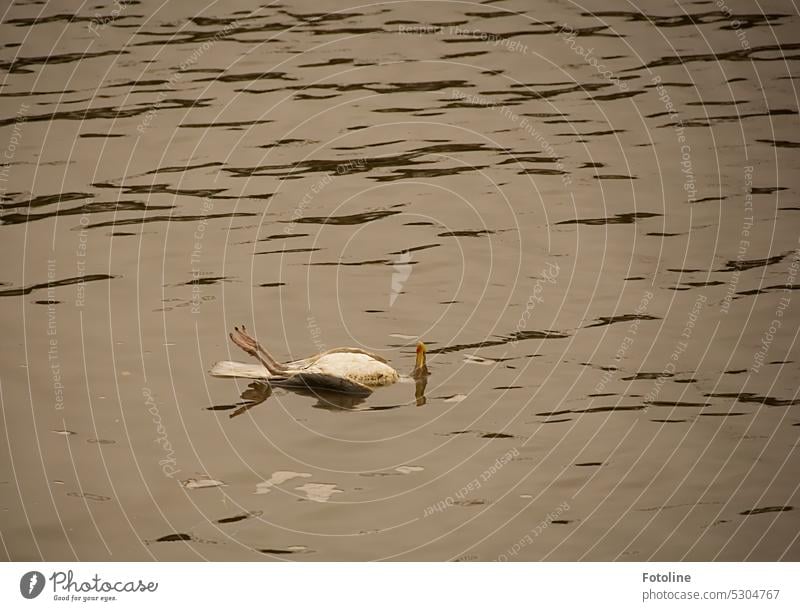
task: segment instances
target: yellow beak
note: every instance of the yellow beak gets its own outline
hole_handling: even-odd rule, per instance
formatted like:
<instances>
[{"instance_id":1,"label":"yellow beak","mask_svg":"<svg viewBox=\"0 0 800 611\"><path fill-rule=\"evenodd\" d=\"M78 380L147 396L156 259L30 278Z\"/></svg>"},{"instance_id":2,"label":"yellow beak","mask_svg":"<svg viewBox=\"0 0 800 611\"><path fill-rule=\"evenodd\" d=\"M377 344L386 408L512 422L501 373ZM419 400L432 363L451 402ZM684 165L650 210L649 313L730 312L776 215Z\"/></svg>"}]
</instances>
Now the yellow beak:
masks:
<instances>
[{"instance_id":1,"label":"yellow beak","mask_svg":"<svg viewBox=\"0 0 800 611\"><path fill-rule=\"evenodd\" d=\"M420 341L417 345L416 352L416 358L414 372L415 375L427 375L428 373L426 362L426 347L424 343Z\"/></svg>"}]
</instances>

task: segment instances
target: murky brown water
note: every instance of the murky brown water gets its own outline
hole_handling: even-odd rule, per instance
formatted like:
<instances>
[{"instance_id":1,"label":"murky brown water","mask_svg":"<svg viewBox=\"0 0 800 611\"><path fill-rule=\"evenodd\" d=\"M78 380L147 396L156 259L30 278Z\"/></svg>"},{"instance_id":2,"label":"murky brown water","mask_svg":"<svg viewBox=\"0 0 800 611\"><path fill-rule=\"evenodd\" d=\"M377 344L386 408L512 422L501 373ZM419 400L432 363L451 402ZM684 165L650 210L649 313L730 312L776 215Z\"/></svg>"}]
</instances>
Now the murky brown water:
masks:
<instances>
[{"instance_id":1,"label":"murky brown water","mask_svg":"<svg viewBox=\"0 0 800 611\"><path fill-rule=\"evenodd\" d=\"M4 8L0 127L3 258L0 292L3 344L0 368L4 437L0 475L2 555L12 560L369 560L625 560L800 560L798 336L798 179L797 16L786 2L643 2L637 8L601 2L405 2L319 8L321 3L164 3L147 1L123 3L18 2ZM417 337L429 344L431 375L421 402L413 384L398 383L361 401L311 397L206 375L218 358L248 359L227 340L227 330L243 321L279 358L299 357L342 344L378 351L404 372L411 370Z\"/></svg>"}]
</instances>

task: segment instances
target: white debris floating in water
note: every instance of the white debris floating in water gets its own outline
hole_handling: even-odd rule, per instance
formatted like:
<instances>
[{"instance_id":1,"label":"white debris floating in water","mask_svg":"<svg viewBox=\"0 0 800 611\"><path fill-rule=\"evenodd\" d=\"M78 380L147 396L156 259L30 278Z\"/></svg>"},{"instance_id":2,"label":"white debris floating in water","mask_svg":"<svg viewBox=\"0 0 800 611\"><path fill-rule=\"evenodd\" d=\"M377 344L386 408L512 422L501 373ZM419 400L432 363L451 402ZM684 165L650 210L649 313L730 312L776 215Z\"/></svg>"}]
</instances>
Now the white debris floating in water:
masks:
<instances>
[{"instance_id":1,"label":"white debris floating in water","mask_svg":"<svg viewBox=\"0 0 800 611\"><path fill-rule=\"evenodd\" d=\"M335 484L315 483L308 483L294 489L304 492L308 500L322 503L328 501L333 494L338 493L342 493L343 491L337 488Z\"/></svg>"},{"instance_id":2,"label":"white debris floating in water","mask_svg":"<svg viewBox=\"0 0 800 611\"><path fill-rule=\"evenodd\" d=\"M270 492L272 488L295 478L311 478L311 473L301 473L289 471L278 471L273 473L269 480L257 484L255 494L266 494Z\"/></svg>"},{"instance_id":3,"label":"white debris floating in water","mask_svg":"<svg viewBox=\"0 0 800 611\"><path fill-rule=\"evenodd\" d=\"M425 470L424 468L419 466L401 466L394 469L403 474L409 474L413 472L417 472Z\"/></svg>"},{"instance_id":4,"label":"white debris floating in water","mask_svg":"<svg viewBox=\"0 0 800 611\"><path fill-rule=\"evenodd\" d=\"M450 396L449 396L444 399L445 402L451 403L455 403L460 402L466 399L466 395L462 394L458 394Z\"/></svg>"},{"instance_id":5,"label":"white debris floating in water","mask_svg":"<svg viewBox=\"0 0 800 611\"><path fill-rule=\"evenodd\" d=\"M199 479L191 478L180 482L182 486L187 489L198 489L216 487L226 486L226 484L220 480L210 479Z\"/></svg>"},{"instance_id":6,"label":"white debris floating in water","mask_svg":"<svg viewBox=\"0 0 800 611\"><path fill-rule=\"evenodd\" d=\"M476 356L478 355L465 355L463 362L467 363L483 365L493 365L497 363L497 361L492 359Z\"/></svg>"}]
</instances>

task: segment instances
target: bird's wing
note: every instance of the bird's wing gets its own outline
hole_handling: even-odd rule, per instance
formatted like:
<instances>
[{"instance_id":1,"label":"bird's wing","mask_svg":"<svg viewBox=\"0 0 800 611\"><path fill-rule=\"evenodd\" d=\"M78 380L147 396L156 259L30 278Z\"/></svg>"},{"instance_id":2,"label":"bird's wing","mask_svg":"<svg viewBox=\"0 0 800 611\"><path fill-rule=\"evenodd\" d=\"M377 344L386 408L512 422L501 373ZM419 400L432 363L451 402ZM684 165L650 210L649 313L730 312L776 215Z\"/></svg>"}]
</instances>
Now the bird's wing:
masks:
<instances>
[{"instance_id":1,"label":"bird's wing","mask_svg":"<svg viewBox=\"0 0 800 611\"><path fill-rule=\"evenodd\" d=\"M372 393L372 389L367 386L348 379L323 373L305 372L300 372L290 376L274 376L269 379L270 385L291 388L321 389L343 393L365 396Z\"/></svg>"},{"instance_id":2,"label":"bird's wing","mask_svg":"<svg viewBox=\"0 0 800 611\"><path fill-rule=\"evenodd\" d=\"M220 377L246 378L255 379L267 379L271 377L270 372L261 364L244 363L231 361L219 361L213 365L209 372L211 376Z\"/></svg>"}]
</instances>

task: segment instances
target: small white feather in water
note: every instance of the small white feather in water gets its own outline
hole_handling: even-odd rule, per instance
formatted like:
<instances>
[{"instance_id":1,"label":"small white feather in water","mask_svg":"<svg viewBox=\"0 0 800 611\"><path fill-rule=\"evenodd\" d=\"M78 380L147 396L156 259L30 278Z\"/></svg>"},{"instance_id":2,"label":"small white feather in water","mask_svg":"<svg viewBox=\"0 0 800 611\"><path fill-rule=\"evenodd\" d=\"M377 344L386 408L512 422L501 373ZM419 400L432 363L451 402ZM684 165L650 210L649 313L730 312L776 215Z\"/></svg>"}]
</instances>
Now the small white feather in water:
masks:
<instances>
[{"instance_id":1,"label":"small white feather in water","mask_svg":"<svg viewBox=\"0 0 800 611\"><path fill-rule=\"evenodd\" d=\"M401 466L394 469L403 474L409 474L413 472L417 472L425 470L424 468L419 466Z\"/></svg>"},{"instance_id":2,"label":"small white feather in water","mask_svg":"<svg viewBox=\"0 0 800 611\"><path fill-rule=\"evenodd\" d=\"M308 483L294 489L305 493L308 500L321 503L326 502L330 499L333 494L344 492L337 488L335 484L315 483Z\"/></svg>"},{"instance_id":3,"label":"small white feather in water","mask_svg":"<svg viewBox=\"0 0 800 611\"><path fill-rule=\"evenodd\" d=\"M466 399L466 395L462 394L458 394L450 396L449 396L444 399L445 402L451 403L455 403L460 402Z\"/></svg>"},{"instance_id":4,"label":"small white feather in water","mask_svg":"<svg viewBox=\"0 0 800 611\"><path fill-rule=\"evenodd\" d=\"M257 484L255 494L267 494L276 486L295 478L311 478L311 473L301 473L289 471L279 471L277 472L273 472L272 476L267 480Z\"/></svg>"},{"instance_id":5,"label":"small white feather in water","mask_svg":"<svg viewBox=\"0 0 800 611\"><path fill-rule=\"evenodd\" d=\"M181 485L185 488L190 489L198 489L214 487L227 486L224 482L218 480L210 479L199 479L192 478L185 480L181 481Z\"/></svg>"}]
</instances>

